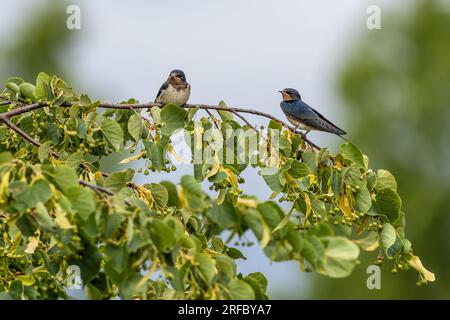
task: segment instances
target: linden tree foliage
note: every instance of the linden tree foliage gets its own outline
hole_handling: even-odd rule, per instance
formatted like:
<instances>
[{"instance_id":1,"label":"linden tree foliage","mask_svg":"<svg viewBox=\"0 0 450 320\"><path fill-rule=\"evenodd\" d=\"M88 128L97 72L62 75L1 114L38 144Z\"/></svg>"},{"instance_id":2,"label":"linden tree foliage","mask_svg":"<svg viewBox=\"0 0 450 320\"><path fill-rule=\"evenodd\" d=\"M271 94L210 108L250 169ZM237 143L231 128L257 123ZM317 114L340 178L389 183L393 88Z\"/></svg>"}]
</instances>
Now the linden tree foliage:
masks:
<instances>
[{"instance_id":1,"label":"linden tree foliage","mask_svg":"<svg viewBox=\"0 0 450 320\"><path fill-rule=\"evenodd\" d=\"M238 272L236 260L249 258L230 242L250 231L267 257L273 261L297 260L302 271L312 271L334 278L349 276L357 263L360 251L376 252L376 263L388 262L406 269L412 267L418 271L423 282L434 281L434 275L424 268L405 235L405 216L394 176L388 170L370 170L368 157L350 142L343 143L337 153L324 148L317 151L308 147L299 134L283 128L281 124L271 120L266 133L258 132L247 124L241 125L232 112L221 110L218 118L201 117L196 106L153 106L144 110L128 107L138 102L132 99L116 105L101 104L75 92L60 78L40 72L34 85L16 77L7 80L0 96L0 294L2 298L24 299L69 298L67 291L73 280L70 267L78 265L83 288L90 299L267 299L267 281L263 274L256 272L245 275ZM184 175L178 183L153 181L150 171L175 171L172 155L176 153L172 140L174 132L183 129L192 149L194 175ZM133 179L142 172L142 168L113 172L100 172L100 160L106 156L122 150L131 150L131 156L121 163L130 163L144 158L148 183L137 185ZM264 201L243 193L241 173L250 166L258 167L261 180L273 191L271 198ZM241 154L235 150L246 147L246 139L225 134L228 129L263 139L263 146L258 154ZM277 137L279 152L276 157L267 157L274 149L272 130L280 133ZM209 184L212 192L203 192L201 182ZM232 161L223 161L223 153L231 154ZM202 153L201 161L194 161L199 149Z\"/></svg>"}]
</instances>

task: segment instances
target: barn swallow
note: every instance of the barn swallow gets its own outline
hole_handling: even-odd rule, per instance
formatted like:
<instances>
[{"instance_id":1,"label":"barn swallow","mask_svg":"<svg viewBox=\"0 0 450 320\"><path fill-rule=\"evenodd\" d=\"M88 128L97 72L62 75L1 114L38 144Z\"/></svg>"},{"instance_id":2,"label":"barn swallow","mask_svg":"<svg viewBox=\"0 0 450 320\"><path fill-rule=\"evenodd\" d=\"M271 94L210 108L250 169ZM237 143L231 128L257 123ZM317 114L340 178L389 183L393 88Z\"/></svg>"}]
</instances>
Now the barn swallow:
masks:
<instances>
[{"instance_id":1,"label":"barn swallow","mask_svg":"<svg viewBox=\"0 0 450 320\"><path fill-rule=\"evenodd\" d=\"M155 103L159 103L163 105L170 104L174 104L179 106L183 106L188 101L190 94L190 84L186 82L186 78L184 72L180 70L172 70L168 78L161 87L159 91L155 100Z\"/></svg>"},{"instance_id":2,"label":"barn swallow","mask_svg":"<svg viewBox=\"0 0 450 320\"><path fill-rule=\"evenodd\" d=\"M339 136L347 134L346 132L335 125L314 109L304 102L303 102L299 93L297 90L291 88L287 88L279 91L282 94L283 100L280 104L282 110L289 121L297 128L302 129L307 131L306 134L311 130L315 130L327 132L335 134Z\"/></svg>"}]
</instances>

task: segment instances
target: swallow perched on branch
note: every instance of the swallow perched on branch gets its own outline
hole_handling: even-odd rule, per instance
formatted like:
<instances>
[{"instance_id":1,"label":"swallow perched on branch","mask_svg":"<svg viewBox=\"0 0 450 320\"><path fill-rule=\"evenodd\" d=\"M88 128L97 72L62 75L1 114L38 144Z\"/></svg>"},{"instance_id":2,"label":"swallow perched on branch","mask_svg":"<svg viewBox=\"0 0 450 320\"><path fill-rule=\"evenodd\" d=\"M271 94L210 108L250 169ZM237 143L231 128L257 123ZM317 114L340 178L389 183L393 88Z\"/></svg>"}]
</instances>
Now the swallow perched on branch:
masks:
<instances>
[{"instance_id":1,"label":"swallow perched on branch","mask_svg":"<svg viewBox=\"0 0 450 320\"><path fill-rule=\"evenodd\" d=\"M170 104L174 104L179 106L183 106L188 101L190 94L190 84L186 80L184 72L180 70L173 70L166 81L161 87L159 91L155 100L155 103L159 103L163 105Z\"/></svg>"},{"instance_id":2,"label":"swallow perched on branch","mask_svg":"<svg viewBox=\"0 0 450 320\"><path fill-rule=\"evenodd\" d=\"M335 125L314 109L304 102L303 102L299 93L297 90L290 88L288 88L278 91L282 94L283 100L280 104L282 110L289 121L297 128L302 129L307 131L306 134L311 130L315 130L327 132L335 134L344 139L346 139L340 136L347 134L346 132Z\"/></svg>"}]
</instances>

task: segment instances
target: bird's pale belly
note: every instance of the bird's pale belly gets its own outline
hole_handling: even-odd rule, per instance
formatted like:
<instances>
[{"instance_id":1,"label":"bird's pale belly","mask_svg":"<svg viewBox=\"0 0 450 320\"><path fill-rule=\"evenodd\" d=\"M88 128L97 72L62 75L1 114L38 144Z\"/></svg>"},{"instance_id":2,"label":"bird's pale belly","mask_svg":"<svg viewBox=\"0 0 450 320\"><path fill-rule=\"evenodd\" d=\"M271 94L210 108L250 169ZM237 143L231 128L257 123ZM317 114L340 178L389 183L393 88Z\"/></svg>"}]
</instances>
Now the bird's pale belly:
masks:
<instances>
[{"instance_id":1,"label":"bird's pale belly","mask_svg":"<svg viewBox=\"0 0 450 320\"><path fill-rule=\"evenodd\" d=\"M292 117L288 117L287 115L287 119L297 128L304 130L318 130L314 128L304 124L298 120Z\"/></svg>"},{"instance_id":2,"label":"bird's pale belly","mask_svg":"<svg viewBox=\"0 0 450 320\"><path fill-rule=\"evenodd\" d=\"M188 100L190 95L190 91L189 87L187 87L183 89L177 89L172 86L168 86L168 87L165 91L161 93L160 97L158 98L158 102L164 104L175 104L179 106L181 106L185 104Z\"/></svg>"}]
</instances>

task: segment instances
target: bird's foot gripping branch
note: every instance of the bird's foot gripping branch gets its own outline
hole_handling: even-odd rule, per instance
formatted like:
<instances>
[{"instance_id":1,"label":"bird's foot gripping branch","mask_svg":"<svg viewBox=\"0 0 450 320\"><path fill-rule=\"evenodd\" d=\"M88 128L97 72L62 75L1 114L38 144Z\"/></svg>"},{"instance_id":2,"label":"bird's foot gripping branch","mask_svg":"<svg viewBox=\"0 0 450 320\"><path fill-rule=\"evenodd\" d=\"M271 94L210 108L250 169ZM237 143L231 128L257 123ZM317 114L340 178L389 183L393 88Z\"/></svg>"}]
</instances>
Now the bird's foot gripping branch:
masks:
<instances>
[{"instance_id":1,"label":"bird's foot gripping branch","mask_svg":"<svg viewBox=\"0 0 450 320\"><path fill-rule=\"evenodd\" d=\"M153 103L141 104L134 100L119 104L93 102L85 95L78 96L63 80L40 73L34 85L19 78L8 79L0 97L0 295L19 299L66 298L71 279L70 266L77 265L88 299L107 299L119 296L125 299L183 298L188 299L266 299L267 282L263 274L256 272L245 275L238 272L235 260L246 259L237 247L252 244L243 240L252 232L268 259L275 261L297 260L303 270L317 272L330 277L345 277L353 271L361 250L373 255L377 263L390 263L394 270L414 268L418 271L421 282L434 281L434 275L425 269L405 236L405 217L394 176L386 170L371 171L367 158L351 143L343 143L337 153L311 147L313 143L273 116L249 109L204 105L164 106ZM207 149L200 163L193 162L195 176L185 175L177 185L167 181L156 183L148 171L175 171L172 160L175 150L171 138L177 129L182 129L191 140L196 140L196 131L203 132L213 129L213 134L190 145L193 150L200 147ZM222 161L220 155L230 151L240 158L235 149L246 139L227 138L226 129L256 132L244 114L254 114L271 119L269 129L279 131L277 145L270 134L257 132L263 147L242 161ZM258 167L261 178L273 192L271 199L264 201L243 193L241 173L249 166ZM100 160L111 153L125 150L132 155L122 162L135 162L136 169L105 173L100 170ZM141 186L134 182L143 165L149 182ZM222 148L210 148L212 136L222 136ZM208 185L217 193L204 193L201 185ZM200 109L211 111L202 118Z\"/></svg>"}]
</instances>

